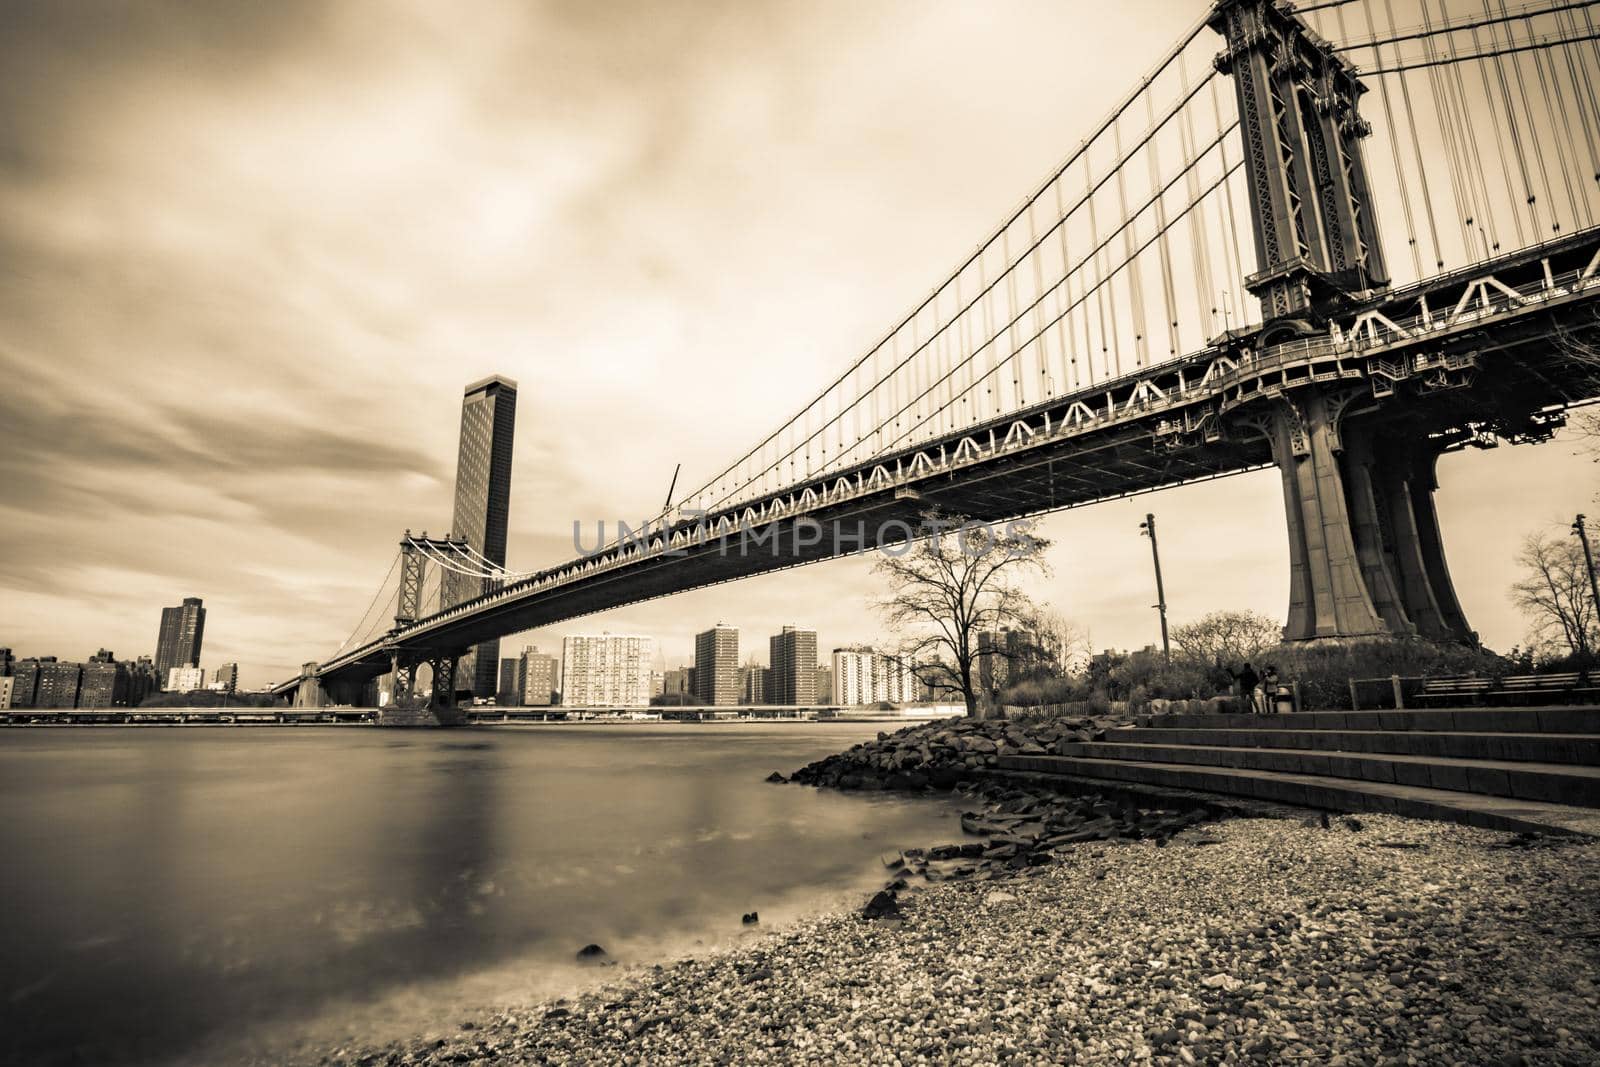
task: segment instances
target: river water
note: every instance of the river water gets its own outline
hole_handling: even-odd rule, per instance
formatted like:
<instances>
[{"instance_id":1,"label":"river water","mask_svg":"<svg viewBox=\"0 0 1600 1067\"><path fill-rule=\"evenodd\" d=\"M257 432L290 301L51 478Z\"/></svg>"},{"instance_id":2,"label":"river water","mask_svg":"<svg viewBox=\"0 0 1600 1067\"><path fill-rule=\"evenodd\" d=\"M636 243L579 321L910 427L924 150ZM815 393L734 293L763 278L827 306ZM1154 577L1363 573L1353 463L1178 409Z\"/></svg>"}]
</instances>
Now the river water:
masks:
<instances>
[{"instance_id":1,"label":"river water","mask_svg":"<svg viewBox=\"0 0 1600 1067\"><path fill-rule=\"evenodd\" d=\"M567 993L614 973L576 965L575 950L599 942L626 969L743 938L741 913L759 910L764 928L861 898L885 879L880 853L960 837L950 803L831 794L761 780L875 735L876 725L782 723L753 725L523 726L423 732L362 728L41 728L0 730L0 1061L23 1063L279 1063L345 1044L454 1029L468 1011Z\"/></svg>"}]
</instances>

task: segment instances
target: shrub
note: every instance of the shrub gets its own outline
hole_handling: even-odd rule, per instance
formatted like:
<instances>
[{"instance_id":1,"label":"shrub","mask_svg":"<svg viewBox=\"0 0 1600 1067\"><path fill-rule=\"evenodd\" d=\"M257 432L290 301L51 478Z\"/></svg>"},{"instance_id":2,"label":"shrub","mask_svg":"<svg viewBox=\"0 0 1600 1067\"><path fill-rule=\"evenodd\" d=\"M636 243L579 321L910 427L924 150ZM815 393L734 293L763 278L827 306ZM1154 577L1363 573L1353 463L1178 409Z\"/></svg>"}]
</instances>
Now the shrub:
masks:
<instances>
[{"instance_id":1,"label":"shrub","mask_svg":"<svg viewBox=\"0 0 1600 1067\"><path fill-rule=\"evenodd\" d=\"M1302 707L1309 710L1350 708L1350 680L1355 679L1381 679L1397 675L1401 677L1440 677L1471 674L1492 675L1508 673L1505 659L1483 648L1435 642L1418 638L1283 644L1263 655L1261 666L1276 665L1281 684L1299 683Z\"/></svg>"}]
</instances>

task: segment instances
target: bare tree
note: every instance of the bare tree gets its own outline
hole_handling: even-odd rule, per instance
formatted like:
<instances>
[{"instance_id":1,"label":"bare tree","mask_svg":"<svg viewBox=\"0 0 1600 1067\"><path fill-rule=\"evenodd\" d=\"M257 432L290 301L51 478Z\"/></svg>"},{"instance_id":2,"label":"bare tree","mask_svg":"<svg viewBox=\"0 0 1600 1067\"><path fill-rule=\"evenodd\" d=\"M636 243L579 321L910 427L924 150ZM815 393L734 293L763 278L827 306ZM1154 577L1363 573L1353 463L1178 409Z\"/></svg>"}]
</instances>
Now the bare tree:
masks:
<instances>
[{"instance_id":1,"label":"bare tree","mask_svg":"<svg viewBox=\"0 0 1600 1067\"><path fill-rule=\"evenodd\" d=\"M1600 312L1597 312L1589 330L1580 333L1557 326L1554 337L1555 349L1566 360L1584 372L1587 386L1584 395L1591 395L1600 390L1600 344L1595 343L1596 330L1600 328ZM1593 456L1596 462L1600 462L1600 412L1592 407L1579 415L1572 425L1584 443L1583 447Z\"/></svg>"},{"instance_id":2,"label":"bare tree","mask_svg":"<svg viewBox=\"0 0 1600 1067\"><path fill-rule=\"evenodd\" d=\"M1592 654L1596 643L1597 614L1582 548L1575 539L1536 531L1525 539L1516 560L1524 570L1524 577L1512 586L1512 600L1529 620L1531 639L1545 649L1561 650L1587 658Z\"/></svg>"},{"instance_id":3,"label":"bare tree","mask_svg":"<svg viewBox=\"0 0 1600 1067\"><path fill-rule=\"evenodd\" d=\"M1050 543L1034 534L1032 522L1016 522L999 528L971 522L960 516L924 515L924 528L932 534L905 547L903 552L884 552L875 567L876 574L888 579L894 594L879 606L887 622L903 635L899 658L913 667L920 681L944 692L961 694L969 716L979 716L977 665L980 633L1022 623L1036 610L1013 580L1029 572L1042 577L1050 572L1042 554Z\"/></svg>"},{"instance_id":4,"label":"bare tree","mask_svg":"<svg viewBox=\"0 0 1600 1067\"><path fill-rule=\"evenodd\" d=\"M1261 613L1247 610L1219 610L1175 628L1172 633L1172 640L1180 658L1194 665L1208 667L1218 663L1230 666L1257 658L1265 651L1282 642L1282 625Z\"/></svg>"}]
</instances>

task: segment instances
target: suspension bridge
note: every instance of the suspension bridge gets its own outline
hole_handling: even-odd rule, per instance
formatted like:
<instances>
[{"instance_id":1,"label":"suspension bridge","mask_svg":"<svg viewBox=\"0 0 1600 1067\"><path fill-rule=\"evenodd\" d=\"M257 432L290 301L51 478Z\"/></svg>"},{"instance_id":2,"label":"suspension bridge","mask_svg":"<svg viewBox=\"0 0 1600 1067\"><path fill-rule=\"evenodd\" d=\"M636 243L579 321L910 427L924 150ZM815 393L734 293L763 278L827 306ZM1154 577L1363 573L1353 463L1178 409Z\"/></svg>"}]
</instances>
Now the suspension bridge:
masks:
<instances>
[{"instance_id":1,"label":"suspension bridge","mask_svg":"<svg viewBox=\"0 0 1600 1067\"><path fill-rule=\"evenodd\" d=\"M996 522L1274 465L1282 474L1291 572L1287 640L1418 634L1446 640L1472 636L1451 583L1433 502L1435 460L1447 450L1549 439L1574 407L1600 395L1593 343L1600 326L1600 47L1595 0L1328 0L1310 3L1218 0L967 259L790 419L716 475L591 553L536 572L506 571L458 539L404 536L385 584L344 646L275 690L299 704L354 703L372 678L391 673L401 695L430 673L433 715L450 721L456 660L477 642L636 602L904 540L928 510ZM445 589L463 577L484 591L456 604Z\"/></svg>"}]
</instances>

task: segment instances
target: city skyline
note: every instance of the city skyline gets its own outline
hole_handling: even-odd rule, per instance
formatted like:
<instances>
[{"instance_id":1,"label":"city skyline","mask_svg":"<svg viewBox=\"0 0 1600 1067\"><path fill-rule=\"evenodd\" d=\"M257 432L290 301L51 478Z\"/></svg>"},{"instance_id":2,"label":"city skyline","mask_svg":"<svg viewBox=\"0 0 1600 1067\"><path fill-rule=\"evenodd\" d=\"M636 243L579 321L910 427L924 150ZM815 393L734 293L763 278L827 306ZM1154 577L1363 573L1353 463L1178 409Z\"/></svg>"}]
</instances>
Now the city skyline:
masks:
<instances>
[{"instance_id":1,"label":"city skyline","mask_svg":"<svg viewBox=\"0 0 1600 1067\"><path fill-rule=\"evenodd\" d=\"M506 560L523 570L573 556L571 522L654 514L680 460L685 485L711 474L855 357L935 280L930 264L955 260L1063 151L1058 135L1111 104L1127 70L1143 69L1193 11L1165 3L1131 26L1116 11L1021 5L1004 29L950 5L861 12L843 4L685 15L680 34L598 43L578 13L494 8L472 23L442 22L423 5L395 7L382 19L240 10L237 22L124 11L95 18L126 47L107 52L66 8L23 10L0 49L27 108L8 109L13 165L5 172L0 247L15 270L0 280L0 364L12 386L0 402L11 444L0 464L12 491L0 514L9 549L0 566L9 645L29 653L148 647L148 611L189 589L234 621L207 644L251 688L292 676L303 661L338 647L387 564L397 530L443 524L458 424L451 398L471 379L498 372L537 385L540 432L518 440ZM1269 471L1046 517L1056 577L1034 591L1108 647L1142 647L1157 635L1142 513L1158 513L1174 624L1218 607L1250 608L1282 621L1288 599L1281 487ZM1593 506L1594 468L1569 433L1548 444L1446 455L1439 466L1441 525L1468 621L1497 649L1520 643L1526 628L1507 597L1519 538ZM738 618L759 634L801 617L843 642L882 642L866 561L849 559L692 593L506 639L550 643L588 628L654 633L665 647L683 648L707 618ZM561 113L520 106L561 76L561 50L547 41L574 44L584 65L622 49L629 76L592 75ZM405 61L380 67L353 61L371 47L410 57L426 41L472 78ZM1060 65L1049 44L1067 34L1104 40L1094 63ZM973 84L957 90L936 61L957 44L979 58ZM177 378L222 383L192 402L142 372L157 359ZM568 166L551 170L526 145L560 143ZM372 106L329 116L324 101L349 91ZM99 383L81 411L62 406L81 380ZM449 187L463 210L438 213L436 189ZM303 161L298 177L260 163L285 156ZM1497 501L1509 493L1529 502L1509 522Z\"/></svg>"}]
</instances>

